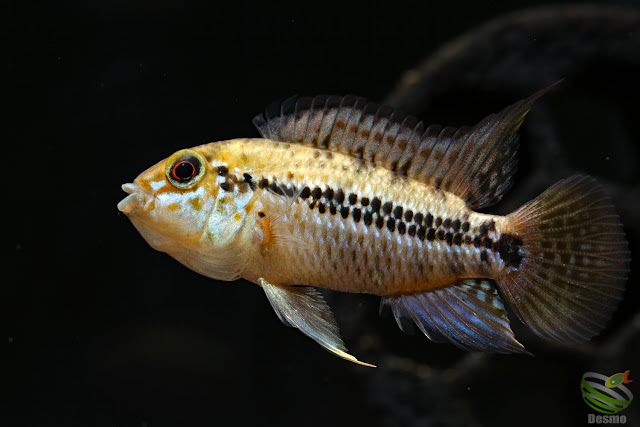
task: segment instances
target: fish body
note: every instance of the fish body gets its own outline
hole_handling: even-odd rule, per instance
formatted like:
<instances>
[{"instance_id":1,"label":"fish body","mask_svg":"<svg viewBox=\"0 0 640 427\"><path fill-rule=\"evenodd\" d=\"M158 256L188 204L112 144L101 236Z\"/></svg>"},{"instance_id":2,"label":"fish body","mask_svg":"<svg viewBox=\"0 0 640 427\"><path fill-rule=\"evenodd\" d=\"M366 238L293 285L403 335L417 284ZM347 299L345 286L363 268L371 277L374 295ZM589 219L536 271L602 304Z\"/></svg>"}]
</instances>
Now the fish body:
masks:
<instances>
[{"instance_id":1,"label":"fish body","mask_svg":"<svg viewBox=\"0 0 640 427\"><path fill-rule=\"evenodd\" d=\"M409 319L434 341L448 341L464 349L500 352L525 352L511 330L504 306L505 299L527 325L543 338L568 343L583 341L598 332L611 314L624 289L629 259L627 245L618 217L601 188L588 176L576 176L562 181L509 216L497 216L473 211L498 201L510 185L516 162L517 129L540 92L469 128L456 129L425 125L412 118L354 97L319 97L286 101L253 120L264 137L216 142L180 151L142 173L133 183L122 186L130 195L118 205L149 243L202 275L221 280L246 279L261 286L282 322L297 328L340 357L365 365L347 352L329 308L314 287L378 295L390 306L401 329Z\"/></svg>"},{"instance_id":2,"label":"fish body","mask_svg":"<svg viewBox=\"0 0 640 427\"><path fill-rule=\"evenodd\" d=\"M630 371L629 369L623 373L618 373L613 375L606 379L605 384L606 388L613 388L617 387L622 384L627 384L633 382L633 380L629 380L628 378Z\"/></svg>"}]
</instances>

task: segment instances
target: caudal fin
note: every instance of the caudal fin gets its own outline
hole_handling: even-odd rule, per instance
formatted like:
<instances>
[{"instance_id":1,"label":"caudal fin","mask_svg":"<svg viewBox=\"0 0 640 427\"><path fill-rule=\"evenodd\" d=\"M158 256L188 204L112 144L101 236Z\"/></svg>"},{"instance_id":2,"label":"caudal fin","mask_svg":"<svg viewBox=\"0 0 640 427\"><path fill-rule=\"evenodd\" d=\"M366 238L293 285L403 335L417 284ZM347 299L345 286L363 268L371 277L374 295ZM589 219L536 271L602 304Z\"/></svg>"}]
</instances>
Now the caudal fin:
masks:
<instances>
[{"instance_id":1,"label":"caudal fin","mask_svg":"<svg viewBox=\"0 0 640 427\"><path fill-rule=\"evenodd\" d=\"M566 343L575 343L587 340L599 332L611 316L622 296L629 269L630 254L622 226L611 202L600 185L592 177L577 175L556 183L539 196L508 216L511 232L516 236L510 244L520 246L516 250L517 255L507 267L507 273L497 281L501 290L522 321L538 335L546 339Z\"/></svg>"}]
</instances>

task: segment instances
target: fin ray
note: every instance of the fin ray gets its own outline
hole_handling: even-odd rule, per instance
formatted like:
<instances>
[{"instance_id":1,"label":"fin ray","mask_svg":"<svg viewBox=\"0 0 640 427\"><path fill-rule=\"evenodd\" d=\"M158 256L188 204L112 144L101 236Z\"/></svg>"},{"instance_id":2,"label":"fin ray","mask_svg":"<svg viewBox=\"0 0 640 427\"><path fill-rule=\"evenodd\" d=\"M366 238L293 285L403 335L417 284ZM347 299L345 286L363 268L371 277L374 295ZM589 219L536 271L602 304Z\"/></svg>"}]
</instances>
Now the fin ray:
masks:
<instances>
[{"instance_id":1,"label":"fin ray","mask_svg":"<svg viewBox=\"0 0 640 427\"><path fill-rule=\"evenodd\" d=\"M424 125L414 117L392 109L369 102L364 98L348 95L344 97L322 95L318 97L290 98L278 105L268 107L265 113L254 117L254 123L263 137L274 140L305 144L346 154L386 168L394 172L453 193L467 201L471 208L485 207L499 201L511 185L512 176L516 169L518 141L517 131L533 103L552 88L555 84L506 108L499 113L490 115L473 127L452 128L433 125L424 130Z\"/></svg>"},{"instance_id":2,"label":"fin ray","mask_svg":"<svg viewBox=\"0 0 640 427\"><path fill-rule=\"evenodd\" d=\"M612 314L621 298L628 273L629 255L628 246L618 216L603 189L592 177L576 175L555 184L539 196L508 216L513 231L522 244L517 248L521 261L496 282L522 321L542 338L569 344L585 341L600 331Z\"/></svg>"},{"instance_id":3,"label":"fin ray","mask_svg":"<svg viewBox=\"0 0 640 427\"><path fill-rule=\"evenodd\" d=\"M401 330L405 329L401 321L405 318L411 319L428 338L436 342L450 342L465 350L507 353L515 352L526 353L524 347L516 340L510 327L508 318L495 284L487 279L467 279L442 288L427 292L386 297L382 301L382 305L389 305Z\"/></svg>"},{"instance_id":4,"label":"fin ray","mask_svg":"<svg viewBox=\"0 0 640 427\"><path fill-rule=\"evenodd\" d=\"M295 327L318 343L324 348L340 357L355 363L371 367L375 366L358 360L349 353L340 336L339 329L330 309L319 292L311 287L275 286L261 277L259 281L272 307L281 321L288 326Z\"/></svg>"}]
</instances>

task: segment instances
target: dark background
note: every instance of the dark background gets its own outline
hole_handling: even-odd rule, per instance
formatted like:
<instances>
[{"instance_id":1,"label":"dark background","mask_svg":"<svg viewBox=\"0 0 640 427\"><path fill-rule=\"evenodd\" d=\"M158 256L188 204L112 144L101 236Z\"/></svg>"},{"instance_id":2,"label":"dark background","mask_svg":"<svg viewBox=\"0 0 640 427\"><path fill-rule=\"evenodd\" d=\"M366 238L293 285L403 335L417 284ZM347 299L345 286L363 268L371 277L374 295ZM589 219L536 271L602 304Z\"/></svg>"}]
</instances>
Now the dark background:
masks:
<instances>
[{"instance_id":1,"label":"dark background","mask_svg":"<svg viewBox=\"0 0 640 427\"><path fill-rule=\"evenodd\" d=\"M431 123L467 125L563 77L564 84L535 105L523 128L520 168L512 192L489 212L507 213L563 177L580 171L596 176L613 196L637 259L640 230L638 99L640 67L640 21L636 2L602 2L594 7L527 9L541 2L431 2L424 4L367 3L366 7L299 2L294 5L176 1L102 1L35 3L12 1L7 10L7 120L4 191L6 269L0 286L3 320L1 425L69 426L328 425L407 426L412 425L583 425L589 412L579 393L580 377L588 370L608 375L631 369L631 390L640 393L640 326L638 276L633 264L625 298L605 331L590 343L569 348L543 342L513 320L516 335L536 357L468 354L446 344L434 344L421 335L402 335L389 313L377 316L378 297L327 293L350 351L362 360L379 365L375 370L351 364L327 353L304 335L279 323L260 288L247 282L217 283L192 272L147 245L115 204L125 196L119 186L178 149L223 139L258 136L250 120L270 102L298 93L305 95L353 93L404 108ZM623 413L637 426L640 403L635 402Z\"/></svg>"}]
</instances>

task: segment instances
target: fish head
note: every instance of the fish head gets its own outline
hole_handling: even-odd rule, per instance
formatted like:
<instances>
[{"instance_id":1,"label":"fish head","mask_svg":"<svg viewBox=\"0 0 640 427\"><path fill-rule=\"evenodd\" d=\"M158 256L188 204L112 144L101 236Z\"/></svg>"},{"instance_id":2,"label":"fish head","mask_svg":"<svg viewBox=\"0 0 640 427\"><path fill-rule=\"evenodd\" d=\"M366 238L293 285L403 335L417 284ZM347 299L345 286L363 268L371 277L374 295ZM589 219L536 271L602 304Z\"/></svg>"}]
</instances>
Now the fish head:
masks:
<instances>
[{"instance_id":1,"label":"fish head","mask_svg":"<svg viewBox=\"0 0 640 427\"><path fill-rule=\"evenodd\" d=\"M203 149L196 148L180 150L138 175L133 182L124 184L122 188L128 195L118 205L118 209L128 216L138 231L153 248L171 254L171 248L196 246L206 228L207 222L214 206L219 186L216 183L217 172L207 162Z\"/></svg>"},{"instance_id":2,"label":"fish head","mask_svg":"<svg viewBox=\"0 0 640 427\"><path fill-rule=\"evenodd\" d=\"M218 280L235 280L247 265L246 244L254 238L249 218L252 204L255 200L251 186L243 180L231 155L220 147L221 143L212 143L177 152L143 172L131 183L124 184L122 188L128 195L118 205L119 210L125 213L150 246L157 250L167 253L196 272Z\"/></svg>"}]
</instances>

